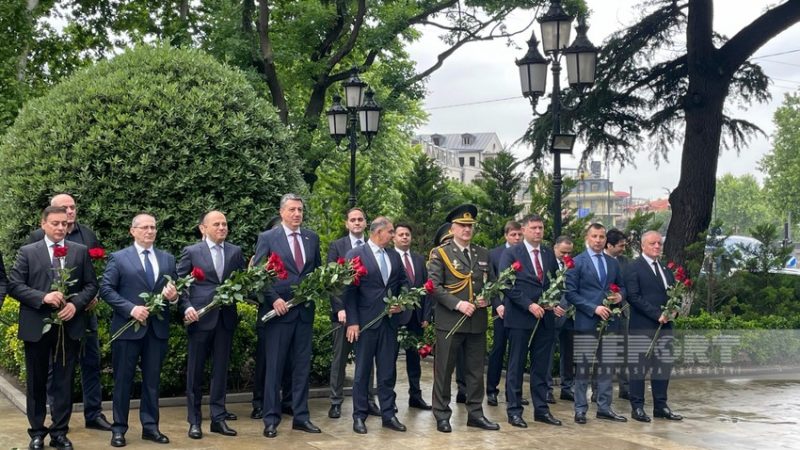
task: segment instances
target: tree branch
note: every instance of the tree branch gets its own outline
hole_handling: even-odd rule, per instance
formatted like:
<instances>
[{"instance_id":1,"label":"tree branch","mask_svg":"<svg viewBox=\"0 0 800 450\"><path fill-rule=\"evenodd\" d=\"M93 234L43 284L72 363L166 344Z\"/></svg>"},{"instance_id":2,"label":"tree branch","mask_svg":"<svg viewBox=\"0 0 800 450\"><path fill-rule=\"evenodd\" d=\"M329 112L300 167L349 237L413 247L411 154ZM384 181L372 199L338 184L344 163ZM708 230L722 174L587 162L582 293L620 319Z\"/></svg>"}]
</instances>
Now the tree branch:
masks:
<instances>
[{"instance_id":1,"label":"tree branch","mask_svg":"<svg viewBox=\"0 0 800 450\"><path fill-rule=\"evenodd\" d=\"M789 0L784 3L767 11L737 33L725 44L719 50L722 61L731 73L738 69L741 64L755 53L764 44L800 20L800 1L794 0Z\"/></svg>"},{"instance_id":2,"label":"tree branch","mask_svg":"<svg viewBox=\"0 0 800 450\"><path fill-rule=\"evenodd\" d=\"M260 58L263 64L264 76L268 85L272 98L273 105L277 108L281 123L288 124L288 107L283 88L278 78L277 71L274 60L274 52L271 40L269 34L269 28L270 12L268 0L259 0L258 30L259 42Z\"/></svg>"}]
</instances>

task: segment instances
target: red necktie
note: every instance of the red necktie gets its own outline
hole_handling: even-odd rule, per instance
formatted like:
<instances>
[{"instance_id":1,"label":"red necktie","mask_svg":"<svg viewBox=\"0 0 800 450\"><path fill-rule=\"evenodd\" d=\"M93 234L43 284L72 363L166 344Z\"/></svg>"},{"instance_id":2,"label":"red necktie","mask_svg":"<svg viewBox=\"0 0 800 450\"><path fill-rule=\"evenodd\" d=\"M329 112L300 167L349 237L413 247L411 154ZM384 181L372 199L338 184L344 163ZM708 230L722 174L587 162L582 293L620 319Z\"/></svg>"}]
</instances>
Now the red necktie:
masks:
<instances>
[{"instance_id":1,"label":"red necktie","mask_svg":"<svg viewBox=\"0 0 800 450\"><path fill-rule=\"evenodd\" d=\"M539 260L539 252L538 248L533 250L534 258L534 264L537 275L538 280L541 282L543 281L543 272L541 264Z\"/></svg>"},{"instance_id":2,"label":"red necktie","mask_svg":"<svg viewBox=\"0 0 800 450\"><path fill-rule=\"evenodd\" d=\"M299 236L299 233L295 232L292 235L294 239L294 261L297 268L298 272L302 272L304 264L302 252L298 236Z\"/></svg>"},{"instance_id":3,"label":"red necktie","mask_svg":"<svg viewBox=\"0 0 800 450\"><path fill-rule=\"evenodd\" d=\"M415 284L415 279L413 269L407 252L405 252L404 255L404 261L405 269L407 273L407 276L411 285Z\"/></svg>"}]
</instances>

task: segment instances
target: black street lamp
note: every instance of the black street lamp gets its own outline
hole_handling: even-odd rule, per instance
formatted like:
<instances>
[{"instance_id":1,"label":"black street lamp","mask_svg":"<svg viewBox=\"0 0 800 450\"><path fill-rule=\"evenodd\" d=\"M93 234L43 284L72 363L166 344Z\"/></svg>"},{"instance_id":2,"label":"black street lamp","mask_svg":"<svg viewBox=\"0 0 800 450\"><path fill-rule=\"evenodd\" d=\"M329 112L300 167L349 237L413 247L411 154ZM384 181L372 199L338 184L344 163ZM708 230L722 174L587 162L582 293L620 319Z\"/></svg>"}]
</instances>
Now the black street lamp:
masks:
<instances>
[{"instance_id":1,"label":"black street lamp","mask_svg":"<svg viewBox=\"0 0 800 450\"><path fill-rule=\"evenodd\" d=\"M350 152L349 207L354 207L356 203L355 174L355 167L358 138L357 131L360 130L367 140L367 148L371 145L372 138L377 134L380 120L381 107L374 101L374 92L358 76L358 69L354 67L349 79L342 83L345 93L346 107L341 104L342 97L334 94L332 106L327 112L329 131L338 146L344 137L348 135L349 141L348 148Z\"/></svg>"},{"instance_id":2,"label":"black street lamp","mask_svg":"<svg viewBox=\"0 0 800 450\"><path fill-rule=\"evenodd\" d=\"M543 51L551 58L545 58L538 50L538 41L534 31L528 43L528 50L524 57L516 61L519 71L523 96L529 98L535 115L539 114L536 110L538 100L545 92L548 64L552 63L551 69L553 76L551 100L549 108L553 123L550 142L550 150L554 157L553 188L553 202L552 209L554 224L554 239L561 234L562 223L561 204L562 177L561 172L561 153L571 153L576 139L576 134L561 133L561 110L566 108L561 101L560 75L562 55L566 61L569 86L580 94L592 87L595 81L596 63L599 50L588 39L586 33L588 28L583 17L579 18L576 37L572 44L568 46L573 18L564 11L559 0L552 0L547 12L538 19L541 29Z\"/></svg>"}]
</instances>

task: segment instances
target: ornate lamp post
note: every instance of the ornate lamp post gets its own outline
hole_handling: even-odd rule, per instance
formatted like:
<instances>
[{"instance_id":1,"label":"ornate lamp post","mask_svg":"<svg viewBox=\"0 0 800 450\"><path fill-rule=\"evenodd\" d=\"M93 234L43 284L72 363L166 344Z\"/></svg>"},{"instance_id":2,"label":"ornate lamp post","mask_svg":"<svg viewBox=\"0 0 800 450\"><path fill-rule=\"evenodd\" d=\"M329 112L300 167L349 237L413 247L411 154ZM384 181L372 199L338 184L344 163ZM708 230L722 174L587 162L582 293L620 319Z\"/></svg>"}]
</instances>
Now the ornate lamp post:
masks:
<instances>
[{"instance_id":1,"label":"ornate lamp post","mask_svg":"<svg viewBox=\"0 0 800 450\"><path fill-rule=\"evenodd\" d=\"M538 51L538 41L534 31L528 43L528 50L524 57L516 61L519 71L523 96L529 98L535 115L539 115L536 108L539 99L545 92L548 65L552 62L551 69L553 76L551 99L549 107L553 124L550 142L550 150L554 156L553 179L553 201L552 210L554 222L554 239L561 234L562 222L561 209L562 197L561 153L571 153L576 139L576 134L562 133L561 126L561 110L566 109L561 100L560 76L562 55L566 62L569 86L581 94L594 85L597 57L599 49L591 43L586 35L588 28L583 17L579 18L576 37L572 44L568 46L573 18L564 11L559 0L552 0L547 12L538 19L541 27L543 52L551 58L546 58Z\"/></svg>"},{"instance_id":2,"label":"ornate lamp post","mask_svg":"<svg viewBox=\"0 0 800 450\"><path fill-rule=\"evenodd\" d=\"M349 79L342 83L345 93L346 107L341 104L342 97L334 94L332 107L327 111L329 130L331 136L338 146L345 136L349 137L350 165L349 192L349 207L354 207L356 203L355 172L356 155L358 142L358 128L367 140L367 148L371 145L372 138L377 134L380 120L381 109L374 100L374 92L358 76L358 69L354 67Z\"/></svg>"}]
</instances>

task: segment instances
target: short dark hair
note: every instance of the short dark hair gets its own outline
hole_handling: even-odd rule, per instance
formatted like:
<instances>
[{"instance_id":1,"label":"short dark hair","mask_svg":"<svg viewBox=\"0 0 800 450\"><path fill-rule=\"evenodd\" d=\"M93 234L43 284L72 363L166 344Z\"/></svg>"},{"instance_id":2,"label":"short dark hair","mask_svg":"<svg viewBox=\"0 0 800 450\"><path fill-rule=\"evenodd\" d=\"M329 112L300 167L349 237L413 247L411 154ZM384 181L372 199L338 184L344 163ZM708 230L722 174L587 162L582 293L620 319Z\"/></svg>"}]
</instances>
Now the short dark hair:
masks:
<instances>
[{"instance_id":1,"label":"short dark hair","mask_svg":"<svg viewBox=\"0 0 800 450\"><path fill-rule=\"evenodd\" d=\"M408 229L411 234L413 235L414 231L413 232L413 227L407 222L399 222L394 225L395 229L396 230L402 227Z\"/></svg>"},{"instance_id":2,"label":"short dark hair","mask_svg":"<svg viewBox=\"0 0 800 450\"><path fill-rule=\"evenodd\" d=\"M539 222L544 223L544 219L540 215L536 214L530 214L525 216L522 220L521 224L522 224L526 225L532 222Z\"/></svg>"},{"instance_id":3,"label":"short dark hair","mask_svg":"<svg viewBox=\"0 0 800 450\"><path fill-rule=\"evenodd\" d=\"M364 217L364 218L366 222L367 217L366 213L364 211L361 207L352 207L347 210L345 214L345 217L346 221L349 217L349 214L354 211L358 211L361 212Z\"/></svg>"},{"instance_id":4,"label":"short dark hair","mask_svg":"<svg viewBox=\"0 0 800 450\"><path fill-rule=\"evenodd\" d=\"M66 214L68 210L64 207L56 206L47 206L43 211L41 217L43 221L48 219L47 218L52 214Z\"/></svg>"},{"instance_id":5,"label":"short dark hair","mask_svg":"<svg viewBox=\"0 0 800 450\"><path fill-rule=\"evenodd\" d=\"M606 228L604 225L598 222L594 222L587 226L584 233L587 236L590 231L591 230L605 230Z\"/></svg>"},{"instance_id":6,"label":"short dark hair","mask_svg":"<svg viewBox=\"0 0 800 450\"><path fill-rule=\"evenodd\" d=\"M615 228L611 228L613 229L608 230L606 236L607 241L606 242L606 246L616 246L619 242L628 240L625 233Z\"/></svg>"},{"instance_id":7,"label":"short dark hair","mask_svg":"<svg viewBox=\"0 0 800 450\"><path fill-rule=\"evenodd\" d=\"M573 241L571 237L567 235L561 235L556 238L555 243L554 245L558 245L562 243L573 244Z\"/></svg>"},{"instance_id":8,"label":"short dark hair","mask_svg":"<svg viewBox=\"0 0 800 450\"><path fill-rule=\"evenodd\" d=\"M522 227L520 223L516 221L511 220L506 223L504 227L504 234L508 234L511 231L521 230Z\"/></svg>"}]
</instances>

